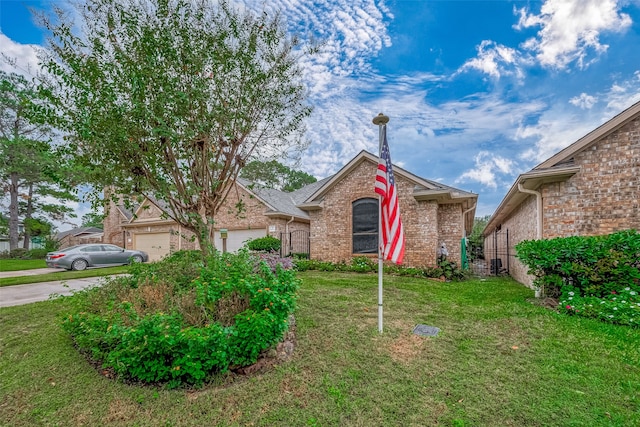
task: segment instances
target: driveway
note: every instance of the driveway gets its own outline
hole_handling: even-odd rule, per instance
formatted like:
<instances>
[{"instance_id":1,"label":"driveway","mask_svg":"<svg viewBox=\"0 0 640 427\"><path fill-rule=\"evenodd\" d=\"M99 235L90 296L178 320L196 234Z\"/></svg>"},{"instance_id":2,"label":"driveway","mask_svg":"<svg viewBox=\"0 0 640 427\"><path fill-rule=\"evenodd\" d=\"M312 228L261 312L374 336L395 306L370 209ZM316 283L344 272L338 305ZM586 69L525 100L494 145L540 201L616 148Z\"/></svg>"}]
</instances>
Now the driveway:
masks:
<instances>
[{"instance_id":1,"label":"driveway","mask_svg":"<svg viewBox=\"0 0 640 427\"><path fill-rule=\"evenodd\" d=\"M0 287L0 307L6 307L26 304L35 302L48 300L51 295L69 295L78 290L97 285L101 285L106 277L90 277L79 279L71 279L60 281L43 282L39 283L19 285ZM28 270L26 270L20 273L24 273Z\"/></svg>"}]
</instances>

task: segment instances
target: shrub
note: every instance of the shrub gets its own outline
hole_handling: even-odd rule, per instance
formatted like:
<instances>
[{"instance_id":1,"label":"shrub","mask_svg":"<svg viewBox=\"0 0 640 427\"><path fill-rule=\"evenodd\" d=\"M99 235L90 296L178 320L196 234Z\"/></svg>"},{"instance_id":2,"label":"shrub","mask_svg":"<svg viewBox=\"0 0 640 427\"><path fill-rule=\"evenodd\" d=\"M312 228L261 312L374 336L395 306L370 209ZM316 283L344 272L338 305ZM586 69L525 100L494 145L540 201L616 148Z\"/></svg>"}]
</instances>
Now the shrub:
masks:
<instances>
[{"instance_id":1,"label":"shrub","mask_svg":"<svg viewBox=\"0 0 640 427\"><path fill-rule=\"evenodd\" d=\"M373 259L368 257L354 257L349 265L344 262L336 263L307 259L295 259L293 263L297 271L317 270L318 271L349 271L362 273L367 272L377 271L377 259ZM435 278L440 278L444 276L447 280L462 280L465 276L464 272L458 268L455 262L445 260L441 262L442 265L438 267L426 267L422 268L410 267L405 267L393 264L384 264L384 273L405 276Z\"/></svg>"},{"instance_id":2,"label":"shrub","mask_svg":"<svg viewBox=\"0 0 640 427\"><path fill-rule=\"evenodd\" d=\"M21 248L17 248L12 250L9 252L9 258L12 259L29 259L29 252L27 249Z\"/></svg>"},{"instance_id":3,"label":"shrub","mask_svg":"<svg viewBox=\"0 0 640 427\"><path fill-rule=\"evenodd\" d=\"M32 249L28 251L28 257L31 259L45 259L48 252L47 250L43 248L42 249L38 248L40 249Z\"/></svg>"},{"instance_id":4,"label":"shrub","mask_svg":"<svg viewBox=\"0 0 640 427\"><path fill-rule=\"evenodd\" d=\"M64 318L63 327L74 339L78 347L123 377L148 382L162 382L173 388L182 384L199 384L215 373L254 363L261 353L280 340L288 327L288 319L295 309L295 298L298 282L293 269L286 269L287 259L270 258L266 261L245 251L236 254L217 254L205 260L199 253L189 251L174 254L159 263L138 265L131 269L131 277L120 277L101 287L85 292L83 304L76 304L75 311Z\"/></svg>"},{"instance_id":5,"label":"shrub","mask_svg":"<svg viewBox=\"0 0 640 427\"><path fill-rule=\"evenodd\" d=\"M602 297L630 285L636 292L640 290L640 235L634 229L605 236L580 237L576 236L544 240L524 241L516 245L517 256L529 269L529 273L536 276L534 284L543 289L548 296L560 296L563 292L563 288L567 286L579 290L580 295Z\"/></svg>"},{"instance_id":6,"label":"shrub","mask_svg":"<svg viewBox=\"0 0 640 427\"><path fill-rule=\"evenodd\" d=\"M377 271L377 259L373 259L363 256L362 256L352 258L350 267L350 271L361 272L368 272Z\"/></svg>"},{"instance_id":7,"label":"shrub","mask_svg":"<svg viewBox=\"0 0 640 427\"><path fill-rule=\"evenodd\" d=\"M273 236L265 236L265 237L254 239L246 243L248 249L253 251L266 252L276 252L280 250L281 246L281 241Z\"/></svg>"}]
</instances>

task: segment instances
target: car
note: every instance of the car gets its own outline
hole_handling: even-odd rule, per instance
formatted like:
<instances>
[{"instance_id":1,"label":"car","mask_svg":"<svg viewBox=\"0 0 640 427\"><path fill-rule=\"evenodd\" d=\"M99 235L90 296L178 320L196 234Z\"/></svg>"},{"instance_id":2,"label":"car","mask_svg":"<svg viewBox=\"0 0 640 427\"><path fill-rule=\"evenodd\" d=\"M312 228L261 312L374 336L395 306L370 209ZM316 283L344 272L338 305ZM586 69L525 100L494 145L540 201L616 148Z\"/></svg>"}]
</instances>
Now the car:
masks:
<instances>
[{"instance_id":1,"label":"car","mask_svg":"<svg viewBox=\"0 0 640 427\"><path fill-rule=\"evenodd\" d=\"M148 262L148 254L144 252L136 250L128 250L115 245L107 244L82 244L73 246L53 252L47 253L46 260L47 267L54 268L61 268L79 271L87 269L89 267L101 267L117 265L124 265L139 262Z\"/></svg>"}]
</instances>

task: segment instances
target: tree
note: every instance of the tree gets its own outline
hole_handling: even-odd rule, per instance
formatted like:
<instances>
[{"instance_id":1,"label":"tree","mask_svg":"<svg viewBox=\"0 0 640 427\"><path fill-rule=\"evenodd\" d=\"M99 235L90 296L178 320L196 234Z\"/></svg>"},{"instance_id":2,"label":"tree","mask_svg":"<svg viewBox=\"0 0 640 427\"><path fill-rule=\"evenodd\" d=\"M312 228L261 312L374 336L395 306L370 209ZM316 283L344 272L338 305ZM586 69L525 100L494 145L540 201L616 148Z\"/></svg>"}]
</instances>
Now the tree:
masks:
<instances>
[{"instance_id":1,"label":"tree","mask_svg":"<svg viewBox=\"0 0 640 427\"><path fill-rule=\"evenodd\" d=\"M487 215L483 217L474 217L474 223L473 228L471 233L468 237L472 258L484 258L484 252L483 254L484 244L484 237L482 236L482 232L486 226L491 216Z\"/></svg>"},{"instance_id":2,"label":"tree","mask_svg":"<svg viewBox=\"0 0 640 427\"><path fill-rule=\"evenodd\" d=\"M63 202L76 200L75 196L61 185L63 176L67 175L66 164L46 140L50 134L50 127L35 122L31 106L38 101L38 94L35 85L19 75L0 71L0 180L3 191L9 197L9 208L8 229L10 250L17 249L19 238L19 225L21 218L25 225L24 248L28 249L32 230L26 225L31 219L47 217L61 219L73 212L70 208L50 200L57 200Z\"/></svg>"},{"instance_id":3,"label":"tree","mask_svg":"<svg viewBox=\"0 0 640 427\"><path fill-rule=\"evenodd\" d=\"M95 212L91 212L86 214L82 218L82 227L90 227L103 228L104 215Z\"/></svg>"},{"instance_id":4,"label":"tree","mask_svg":"<svg viewBox=\"0 0 640 427\"><path fill-rule=\"evenodd\" d=\"M56 23L45 17L43 23L51 32L51 55L43 59L45 68L53 78L42 87L52 105L39 109L51 123L67 132L69 152L88 170L95 189L91 196L96 200L101 196L100 188L112 187L115 194L137 194L164 202L169 217L195 234L205 254L213 249L214 218L243 166L253 158L275 158L303 146L304 119L312 110L305 104L301 70L296 62L304 52L297 39L286 36L279 15L270 16L265 12L258 16L232 8L225 0L218 2L182 0L90 0L76 6L84 34L79 35L71 21L59 11Z\"/></svg>"},{"instance_id":5,"label":"tree","mask_svg":"<svg viewBox=\"0 0 640 427\"><path fill-rule=\"evenodd\" d=\"M261 186L281 190L287 192L291 192L317 181L316 178L302 171L294 170L275 160L266 162L254 161L247 164L241 171L240 175L241 177Z\"/></svg>"}]
</instances>

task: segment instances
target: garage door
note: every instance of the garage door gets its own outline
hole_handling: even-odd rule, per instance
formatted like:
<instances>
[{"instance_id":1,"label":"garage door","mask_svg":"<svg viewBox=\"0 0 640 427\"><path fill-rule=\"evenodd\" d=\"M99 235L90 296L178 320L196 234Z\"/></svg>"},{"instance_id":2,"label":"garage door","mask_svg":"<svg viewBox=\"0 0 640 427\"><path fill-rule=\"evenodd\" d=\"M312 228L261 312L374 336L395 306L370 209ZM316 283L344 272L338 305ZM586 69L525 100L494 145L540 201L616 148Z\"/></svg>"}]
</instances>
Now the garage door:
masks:
<instances>
[{"instance_id":1,"label":"garage door","mask_svg":"<svg viewBox=\"0 0 640 427\"><path fill-rule=\"evenodd\" d=\"M228 230L227 247L227 252L235 252L242 247L246 241L266 236L266 229L252 229L248 230ZM219 232L215 232L215 248L221 251L223 247L221 238Z\"/></svg>"},{"instance_id":2,"label":"garage door","mask_svg":"<svg viewBox=\"0 0 640 427\"><path fill-rule=\"evenodd\" d=\"M145 252L149 254L149 261L158 261L170 253L170 233L146 233L144 234L136 234L134 237L134 248Z\"/></svg>"}]
</instances>

